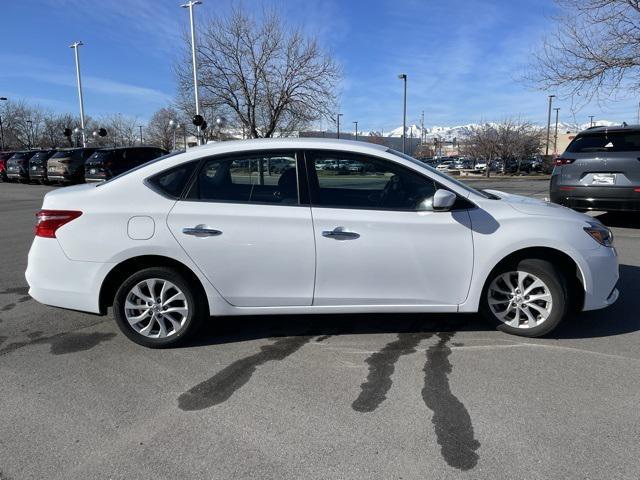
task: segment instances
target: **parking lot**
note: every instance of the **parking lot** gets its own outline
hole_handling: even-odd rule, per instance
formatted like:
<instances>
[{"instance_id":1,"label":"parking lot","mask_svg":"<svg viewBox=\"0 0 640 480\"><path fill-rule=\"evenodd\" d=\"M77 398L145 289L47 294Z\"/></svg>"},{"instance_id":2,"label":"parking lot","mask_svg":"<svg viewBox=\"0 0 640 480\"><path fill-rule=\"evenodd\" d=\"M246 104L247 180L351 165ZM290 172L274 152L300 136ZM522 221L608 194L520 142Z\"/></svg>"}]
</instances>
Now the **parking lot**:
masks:
<instances>
[{"instance_id":1,"label":"parking lot","mask_svg":"<svg viewBox=\"0 0 640 480\"><path fill-rule=\"evenodd\" d=\"M155 479L164 478L357 479L458 478L491 479L594 478L636 479L640 477L640 226L638 215L599 215L613 229L621 262L620 300L607 310L584 313L560 326L548 339L525 339L493 331L475 315L337 315L213 318L203 333L186 347L154 351L136 345L120 334L112 319L42 306L28 297L24 274L36 211L50 187L0 183L0 479ZM543 198L548 195L547 180L472 180L473 185Z\"/></svg>"}]
</instances>

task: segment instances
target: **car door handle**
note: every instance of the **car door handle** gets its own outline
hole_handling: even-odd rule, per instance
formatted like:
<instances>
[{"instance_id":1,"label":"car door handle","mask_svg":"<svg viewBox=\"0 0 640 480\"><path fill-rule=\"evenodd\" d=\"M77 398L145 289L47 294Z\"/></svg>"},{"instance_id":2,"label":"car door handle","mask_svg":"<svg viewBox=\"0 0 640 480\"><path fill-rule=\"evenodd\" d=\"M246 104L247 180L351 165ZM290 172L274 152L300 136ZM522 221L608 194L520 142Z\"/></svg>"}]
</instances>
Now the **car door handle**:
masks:
<instances>
[{"instance_id":1,"label":"car door handle","mask_svg":"<svg viewBox=\"0 0 640 480\"><path fill-rule=\"evenodd\" d=\"M358 233L350 231L344 227L339 226L329 231L323 231L322 234L324 237L336 239L337 240L356 239L360 237Z\"/></svg>"},{"instance_id":2,"label":"car door handle","mask_svg":"<svg viewBox=\"0 0 640 480\"><path fill-rule=\"evenodd\" d=\"M214 229L209 228L205 225L201 224L194 227L186 227L182 229L182 233L188 235L199 237L203 237L218 236L222 234L222 231Z\"/></svg>"}]
</instances>

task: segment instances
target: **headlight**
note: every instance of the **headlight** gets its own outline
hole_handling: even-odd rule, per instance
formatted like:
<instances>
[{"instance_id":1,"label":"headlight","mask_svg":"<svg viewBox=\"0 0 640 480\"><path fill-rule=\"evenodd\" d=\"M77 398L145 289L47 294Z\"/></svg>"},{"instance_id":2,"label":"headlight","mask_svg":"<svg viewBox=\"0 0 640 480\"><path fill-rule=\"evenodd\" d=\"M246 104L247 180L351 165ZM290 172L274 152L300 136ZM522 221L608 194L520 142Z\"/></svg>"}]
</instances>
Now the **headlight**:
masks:
<instances>
[{"instance_id":1,"label":"headlight","mask_svg":"<svg viewBox=\"0 0 640 480\"><path fill-rule=\"evenodd\" d=\"M600 244L607 247L613 247L613 235L610 229L599 223L593 222L588 222L589 226L584 228L585 232L588 234L596 241Z\"/></svg>"}]
</instances>

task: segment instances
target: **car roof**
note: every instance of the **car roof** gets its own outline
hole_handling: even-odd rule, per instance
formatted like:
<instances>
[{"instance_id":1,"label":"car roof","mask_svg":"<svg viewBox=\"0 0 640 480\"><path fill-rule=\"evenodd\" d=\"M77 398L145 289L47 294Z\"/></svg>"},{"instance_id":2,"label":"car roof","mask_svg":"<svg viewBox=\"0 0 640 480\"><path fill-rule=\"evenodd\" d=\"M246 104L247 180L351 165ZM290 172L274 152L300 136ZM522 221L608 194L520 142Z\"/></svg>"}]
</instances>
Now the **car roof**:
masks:
<instances>
[{"instance_id":1,"label":"car roof","mask_svg":"<svg viewBox=\"0 0 640 480\"><path fill-rule=\"evenodd\" d=\"M265 149L289 149L294 148L311 149L352 150L356 151L369 150L373 152L385 151L389 148L383 145L359 141L304 137L289 137L285 138L266 138L242 140L237 140L221 142L213 142L197 147L192 147L187 151L202 151L223 149L229 151L231 146L233 151L245 151Z\"/></svg>"},{"instance_id":2,"label":"car roof","mask_svg":"<svg viewBox=\"0 0 640 480\"><path fill-rule=\"evenodd\" d=\"M579 135L596 133L611 132L629 132L631 131L640 132L640 125L630 125L622 124L624 125L604 126L596 126L590 127L580 132L579 131Z\"/></svg>"}]
</instances>

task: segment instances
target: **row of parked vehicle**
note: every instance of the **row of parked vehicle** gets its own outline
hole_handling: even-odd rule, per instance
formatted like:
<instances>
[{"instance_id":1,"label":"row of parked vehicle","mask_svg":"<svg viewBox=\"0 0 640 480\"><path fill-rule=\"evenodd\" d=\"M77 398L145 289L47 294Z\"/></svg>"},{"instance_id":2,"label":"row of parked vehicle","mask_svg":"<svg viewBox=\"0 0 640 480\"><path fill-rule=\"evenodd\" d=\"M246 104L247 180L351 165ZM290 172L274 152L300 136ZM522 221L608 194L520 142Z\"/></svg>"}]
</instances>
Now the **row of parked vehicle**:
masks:
<instances>
[{"instance_id":1,"label":"row of parked vehicle","mask_svg":"<svg viewBox=\"0 0 640 480\"><path fill-rule=\"evenodd\" d=\"M72 148L18 151L14 152L0 152L0 180L5 181L15 181L23 183L40 183L44 184L57 183L71 184L89 181L103 181L136 167L148 161L169 153L161 148L149 146L137 146L135 147L101 148Z\"/></svg>"},{"instance_id":2,"label":"row of parked vehicle","mask_svg":"<svg viewBox=\"0 0 640 480\"><path fill-rule=\"evenodd\" d=\"M487 162L480 160L475 160L467 158L453 157L441 157L437 158L427 158L422 161L441 171L458 170L463 170L479 172L485 172L487 168ZM522 173L541 172L545 169L541 158L530 158L518 161L512 159L504 161L500 160L493 160L489 166L490 170L504 174L520 172Z\"/></svg>"}]
</instances>

